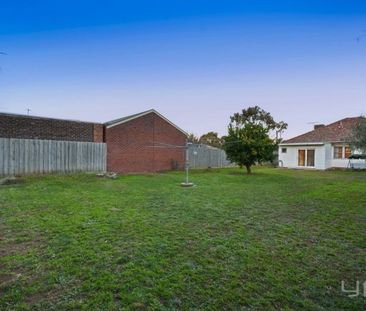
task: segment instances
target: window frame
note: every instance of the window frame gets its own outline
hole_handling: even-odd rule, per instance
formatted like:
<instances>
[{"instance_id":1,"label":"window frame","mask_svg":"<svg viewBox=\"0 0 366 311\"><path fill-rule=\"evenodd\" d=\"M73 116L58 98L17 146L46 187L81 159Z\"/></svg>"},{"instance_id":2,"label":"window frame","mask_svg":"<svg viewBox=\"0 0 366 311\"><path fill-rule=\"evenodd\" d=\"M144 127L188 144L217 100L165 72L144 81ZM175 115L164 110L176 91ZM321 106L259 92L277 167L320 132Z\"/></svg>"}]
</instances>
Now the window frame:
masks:
<instances>
[{"instance_id":1,"label":"window frame","mask_svg":"<svg viewBox=\"0 0 366 311\"><path fill-rule=\"evenodd\" d=\"M346 159L350 159L348 158L352 155L352 151L350 146L349 145L345 145L344 148L344 158ZM349 152L348 157L347 154L347 150L346 152L347 148Z\"/></svg>"},{"instance_id":2,"label":"window frame","mask_svg":"<svg viewBox=\"0 0 366 311\"><path fill-rule=\"evenodd\" d=\"M332 146L333 148L333 159L338 160L347 159L352 155L352 151L350 146L348 145L344 145L336 144ZM336 155L336 151L338 148L337 157Z\"/></svg>"},{"instance_id":3,"label":"window frame","mask_svg":"<svg viewBox=\"0 0 366 311\"><path fill-rule=\"evenodd\" d=\"M343 156L344 154L343 149L344 149L343 145L334 145L333 148L333 159L340 160L338 159L342 159L344 158ZM336 154L336 150L338 150L338 151ZM339 151L340 148L340 153ZM339 156L340 154L340 158Z\"/></svg>"}]
</instances>

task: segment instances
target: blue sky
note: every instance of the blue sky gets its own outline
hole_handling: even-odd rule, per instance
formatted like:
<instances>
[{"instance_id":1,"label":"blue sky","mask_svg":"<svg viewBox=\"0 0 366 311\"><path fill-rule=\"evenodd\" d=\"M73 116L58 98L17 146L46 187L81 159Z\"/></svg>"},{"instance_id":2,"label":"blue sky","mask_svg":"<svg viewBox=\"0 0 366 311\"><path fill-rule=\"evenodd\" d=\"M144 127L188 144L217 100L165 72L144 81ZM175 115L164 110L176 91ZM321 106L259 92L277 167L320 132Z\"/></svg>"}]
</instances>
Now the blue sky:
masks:
<instances>
[{"instance_id":1,"label":"blue sky","mask_svg":"<svg viewBox=\"0 0 366 311\"><path fill-rule=\"evenodd\" d=\"M366 32L366 2L360 1L185 1L66 1L55 3L43 1L0 1L0 50L8 54L0 56L0 111L23 113L30 107L31 114L102 122L155 107L180 127L199 135L211 130L225 134L230 115L248 106L258 105L269 111L278 119L290 123L285 138L310 130L313 122L328 123L347 116L356 116L366 112L366 36L357 42L356 37Z\"/></svg>"}]
</instances>

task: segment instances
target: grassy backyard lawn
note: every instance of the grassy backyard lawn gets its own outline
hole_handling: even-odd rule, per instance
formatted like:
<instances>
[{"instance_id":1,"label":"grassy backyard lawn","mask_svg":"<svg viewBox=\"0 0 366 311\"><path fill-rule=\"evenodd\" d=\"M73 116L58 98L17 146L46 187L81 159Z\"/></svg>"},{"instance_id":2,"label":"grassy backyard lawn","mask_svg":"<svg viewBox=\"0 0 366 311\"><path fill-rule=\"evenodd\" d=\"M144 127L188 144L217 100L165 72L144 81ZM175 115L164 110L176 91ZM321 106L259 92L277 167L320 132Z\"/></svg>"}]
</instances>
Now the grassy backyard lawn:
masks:
<instances>
[{"instance_id":1,"label":"grassy backyard lawn","mask_svg":"<svg viewBox=\"0 0 366 311\"><path fill-rule=\"evenodd\" d=\"M193 188L178 187L183 177L181 172L139 176L120 176L117 180L99 178L93 175L28 177L23 184L0 186L0 310L162 310L223 310L276 310L280 309L339 310L360 310L366 308L366 299L360 295L352 299L341 291L341 281L345 280L347 288L354 288L357 280L366 282L366 172L331 172L299 171L259 168L249 177L238 169L198 171L192 173L192 180L198 185Z\"/></svg>"}]
</instances>

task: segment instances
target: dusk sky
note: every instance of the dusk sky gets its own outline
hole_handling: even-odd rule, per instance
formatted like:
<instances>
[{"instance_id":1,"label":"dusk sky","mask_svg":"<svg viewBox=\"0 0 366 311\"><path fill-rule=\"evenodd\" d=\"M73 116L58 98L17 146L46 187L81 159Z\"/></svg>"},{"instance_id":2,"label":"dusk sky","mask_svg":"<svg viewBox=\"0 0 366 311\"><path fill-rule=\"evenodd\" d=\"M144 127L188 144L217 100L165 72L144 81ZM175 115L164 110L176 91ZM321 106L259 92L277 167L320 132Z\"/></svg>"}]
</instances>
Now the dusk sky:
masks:
<instances>
[{"instance_id":1,"label":"dusk sky","mask_svg":"<svg viewBox=\"0 0 366 311\"><path fill-rule=\"evenodd\" d=\"M283 136L287 138L311 129L314 122L329 123L342 118L366 113L366 1L214 1L101 1L97 3L92 1L2 1L0 3L0 51L7 55L0 54L0 111L25 114L29 107L33 115L103 122L152 108L156 109L186 131L199 135L212 130L225 135L230 115L249 106L258 105L271 113L279 121L286 121L290 126Z\"/></svg>"}]
</instances>

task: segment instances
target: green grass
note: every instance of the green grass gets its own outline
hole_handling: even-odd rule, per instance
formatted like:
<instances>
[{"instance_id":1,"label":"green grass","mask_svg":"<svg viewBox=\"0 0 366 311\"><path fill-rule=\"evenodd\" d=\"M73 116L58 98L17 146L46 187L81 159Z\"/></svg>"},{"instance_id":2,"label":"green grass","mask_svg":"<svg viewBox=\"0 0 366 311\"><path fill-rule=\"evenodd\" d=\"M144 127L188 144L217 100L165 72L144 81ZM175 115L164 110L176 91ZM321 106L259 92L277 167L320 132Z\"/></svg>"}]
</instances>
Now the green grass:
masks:
<instances>
[{"instance_id":1,"label":"green grass","mask_svg":"<svg viewBox=\"0 0 366 311\"><path fill-rule=\"evenodd\" d=\"M259 168L249 177L238 169L195 171L190 178L198 185L193 188L178 187L183 177L181 172L154 175L122 176L115 180L99 178L91 175L28 177L23 184L0 186L0 310L223 310L301 310L360 310L366 308L366 297L349 298L341 289L341 280L346 281L347 287L355 287L355 281L366 282L366 174L361 172L331 172L299 171Z\"/></svg>"}]
</instances>

